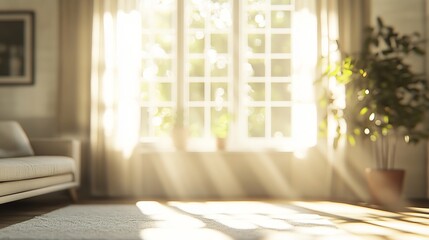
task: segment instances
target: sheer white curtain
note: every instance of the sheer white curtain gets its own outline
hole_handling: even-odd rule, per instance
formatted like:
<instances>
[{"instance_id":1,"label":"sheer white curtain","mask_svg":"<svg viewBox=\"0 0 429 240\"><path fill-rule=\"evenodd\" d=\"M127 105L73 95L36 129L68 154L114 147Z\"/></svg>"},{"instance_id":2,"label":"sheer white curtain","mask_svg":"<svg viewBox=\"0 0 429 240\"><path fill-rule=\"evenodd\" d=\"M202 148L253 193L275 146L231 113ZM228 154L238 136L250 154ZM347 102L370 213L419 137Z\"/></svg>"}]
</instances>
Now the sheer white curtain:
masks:
<instances>
[{"instance_id":1,"label":"sheer white curtain","mask_svg":"<svg viewBox=\"0 0 429 240\"><path fill-rule=\"evenodd\" d=\"M140 118L139 93L141 38L141 17L138 8L139 0L94 0L93 13L92 48L91 91L91 164L90 168L91 191L93 195L116 196L129 196L134 194L139 182L139 176L133 176L134 167L135 153L134 148L138 142ZM317 0L317 5L319 32L319 54L333 61L338 60L336 40L342 42L342 49L348 52L357 51L360 46L360 36L365 20L366 1L340 0ZM347 158L347 150L345 145L335 152L329 145L329 140L327 145L321 147L326 149L331 178L331 196L341 198L356 197L362 193L362 183L355 179Z\"/></svg>"},{"instance_id":2,"label":"sheer white curtain","mask_svg":"<svg viewBox=\"0 0 429 240\"><path fill-rule=\"evenodd\" d=\"M327 64L336 62L341 58L339 50L348 53L354 53L359 52L362 44L362 35L364 27L368 25L369 7L369 2L366 0L361 1L347 0L319 0L319 5L320 55L326 59ZM333 149L333 138L335 134L335 125L330 124L329 131L333 134L328 135L327 144L327 157L328 161L331 166L331 197L344 200L352 200L365 198L366 191L365 184L360 173L364 167L358 165L364 161L359 161L355 156L362 156L361 152L362 148L358 146L351 148L346 144L345 140L339 143L338 149ZM335 79L332 79L327 86L339 101L336 103L345 108L345 87L335 83Z\"/></svg>"},{"instance_id":3,"label":"sheer white curtain","mask_svg":"<svg viewBox=\"0 0 429 240\"><path fill-rule=\"evenodd\" d=\"M93 195L122 196L131 195L132 176L130 172L135 147L138 141L140 120L139 97L139 92L141 36L141 22L140 13L137 9L139 0L94 0L92 46L91 95L91 169L90 173L91 183L91 191Z\"/></svg>"},{"instance_id":4,"label":"sheer white curtain","mask_svg":"<svg viewBox=\"0 0 429 240\"><path fill-rule=\"evenodd\" d=\"M79 139L81 144L81 177L82 186L80 191L87 193L89 189L87 187L89 182L88 175L89 162L90 108L90 87L91 63L91 43L93 6L93 2L88 0L59 0L60 42L59 41L60 50L59 77L58 121L59 134L63 137Z\"/></svg>"}]
</instances>

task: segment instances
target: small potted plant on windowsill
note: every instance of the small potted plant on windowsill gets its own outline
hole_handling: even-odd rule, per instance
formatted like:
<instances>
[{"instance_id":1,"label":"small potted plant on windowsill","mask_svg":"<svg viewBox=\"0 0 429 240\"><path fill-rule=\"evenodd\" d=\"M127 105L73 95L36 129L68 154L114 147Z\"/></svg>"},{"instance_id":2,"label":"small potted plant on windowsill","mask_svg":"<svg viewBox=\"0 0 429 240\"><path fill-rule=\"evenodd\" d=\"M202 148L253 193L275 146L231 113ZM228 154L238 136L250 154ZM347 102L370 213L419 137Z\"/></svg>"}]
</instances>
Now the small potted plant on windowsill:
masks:
<instances>
[{"instance_id":1,"label":"small potted plant on windowsill","mask_svg":"<svg viewBox=\"0 0 429 240\"><path fill-rule=\"evenodd\" d=\"M396 156L396 142L401 139L407 143L416 143L428 137L428 130L425 121L429 108L429 104L427 80L423 74L413 72L406 59L411 55L422 56L424 52L421 47L422 41L418 32L408 35L400 34L391 26L384 25L382 18L377 18L376 28L366 28L362 51L358 56L349 55L343 56L343 60L338 65L329 68L326 73L328 77L335 77L338 84L344 84L346 89L346 100L347 106L343 109L336 109L331 107L332 113L338 124L335 144L341 136L346 136L350 144L355 145L358 136L368 139L376 145L376 168L370 168L366 169L369 189L374 201L380 204L391 206L399 202L402 189L402 184L404 176L404 170L395 168ZM347 132L341 129L340 121L347 122ZM382 181L383 186L377 185L374 180ZM329 103L333 103L334 99L330 99Z\"/></svg>"},{"instance_id":2,"label":"small potted plant on windowsill","mask_svg":"<svg viewBox=\"0 0 429 240\"><path fill-rule=\"evenodd\" d=\"M225 113L224 113L215 118L212 130L213 133L216 138L216 146L218 150L225 150L226 146L226 142L228 134L229 126L230 122L230 118L229 114Z\"/></svg>"}]
</instances>

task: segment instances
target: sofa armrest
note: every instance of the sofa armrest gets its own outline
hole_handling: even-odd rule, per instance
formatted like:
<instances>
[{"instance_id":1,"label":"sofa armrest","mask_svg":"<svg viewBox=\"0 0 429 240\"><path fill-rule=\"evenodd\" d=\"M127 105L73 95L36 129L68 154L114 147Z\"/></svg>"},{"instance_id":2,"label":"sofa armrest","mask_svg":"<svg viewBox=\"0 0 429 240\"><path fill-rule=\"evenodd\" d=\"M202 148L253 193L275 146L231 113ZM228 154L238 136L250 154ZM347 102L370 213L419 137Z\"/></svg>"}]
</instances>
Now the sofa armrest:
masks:
<instances>
[{"instance_id":1,"label":"sofa armrest","mask_svg":"<svg viewBox=\"0 0 429 240\"><path fill-rule=\"evenodd\" d=\"M33 138L35 139L30 139L30 143L36 156L40 155L49 156L66 156L71 158L75 160L76 166L76 182L79 183L80 181L80 158L81 160L80 142L75 139L50 138Z\"/></svg>"}]
</instances>

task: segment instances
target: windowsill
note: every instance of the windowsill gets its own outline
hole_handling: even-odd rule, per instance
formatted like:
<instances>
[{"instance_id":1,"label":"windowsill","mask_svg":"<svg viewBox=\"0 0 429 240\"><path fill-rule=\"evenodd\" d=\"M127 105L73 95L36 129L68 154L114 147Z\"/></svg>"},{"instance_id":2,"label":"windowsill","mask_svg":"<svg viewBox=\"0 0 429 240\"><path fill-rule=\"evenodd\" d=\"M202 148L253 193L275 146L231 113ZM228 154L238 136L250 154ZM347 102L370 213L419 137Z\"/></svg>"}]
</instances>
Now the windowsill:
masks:
<instances>
[{"instance_id":1,"label":"windowsill","mask_svg":"<svg viewBox=\"0 0 429 240\"><path fill-rule=\"evenodd\" d=\"M270 148L261 148L243 147L239 148L235 147L228 147L225 149L218 149L215 147L208 146L202 147L188 147L185 149L178 149L173 146L169 144L164 144L164 145L152 143L140 143L139 150L143 153L188 153L192 154L209 153L223 154L232 153L293 153L294 151L290 149Z\"/></svg>"},{"instance_id":2,"label":"windowsill","mask_svg":"<svg viewBox=\"0 0 429 240\"><path fill-rule=\"evenodd\" d=\"M216 143L215 139L206 140L200 141L187 141L187 143L180 147L176 147L171 140L165 139L161 141L143 141L139 143L140 151L149 153L152 152L156 153L163 152L173 152L177 153L181 152L196 153L261 153L292 153L305 151L310 146L295 146L290 142L283 141L283 142L266 142L268 143L259 142L248 144L250 143L232 142L227 142L225 149L218 149Z\"/></svg>"},{"instance_id":3,"label":"windowsill","mask_svg":"<svg viewBox=\"0 0 429 240\"><path fill-rule=\"evenodd\" d=\"M277 151L271 150L181 150L171 149L167 150L151 149L142 149L141 152L144 153L188 153L192 154L207 153L225 154L232 153L294 153L291 151L281 151L275 150Z\"/></svg>"}]
</instances>

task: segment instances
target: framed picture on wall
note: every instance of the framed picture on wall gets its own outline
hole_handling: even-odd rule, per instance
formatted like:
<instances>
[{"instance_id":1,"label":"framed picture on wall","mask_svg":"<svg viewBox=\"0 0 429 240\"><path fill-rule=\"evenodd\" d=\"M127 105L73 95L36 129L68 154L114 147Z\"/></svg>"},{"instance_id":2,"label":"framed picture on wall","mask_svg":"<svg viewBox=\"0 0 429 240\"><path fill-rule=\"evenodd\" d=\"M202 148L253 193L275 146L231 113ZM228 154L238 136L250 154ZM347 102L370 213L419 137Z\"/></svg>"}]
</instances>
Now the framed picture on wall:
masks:
<instances>
[{"instance_id":1,"label":"framed picture on wall","mask_svg":"<svg viewBox=\"0 0 429 240\"><path fill-rule=\"evenodd\" d=\"M0 11L0 85L19 85L34 84L34 31L35 19L34 12L30 11Z\"/></svg>"}]
</instances>

